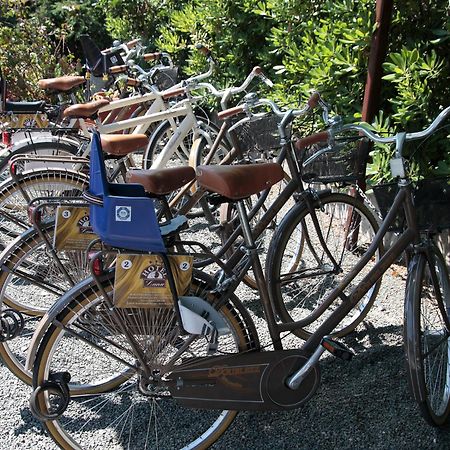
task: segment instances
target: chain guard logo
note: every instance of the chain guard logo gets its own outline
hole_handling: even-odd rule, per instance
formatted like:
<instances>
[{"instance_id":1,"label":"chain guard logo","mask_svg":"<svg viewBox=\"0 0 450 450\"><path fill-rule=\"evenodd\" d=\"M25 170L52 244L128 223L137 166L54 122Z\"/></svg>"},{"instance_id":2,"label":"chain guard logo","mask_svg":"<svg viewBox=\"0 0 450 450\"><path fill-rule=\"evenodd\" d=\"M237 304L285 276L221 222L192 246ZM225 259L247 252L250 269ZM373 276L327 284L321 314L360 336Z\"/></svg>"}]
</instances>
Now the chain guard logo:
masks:
<instances>
[{"instance_id":1,"label":"chain guard logo","mask_svg":"<svg viewBox=\"0 0 450 450\"><path fill-rule=\"evenodd\" d=\"M90 216L86 214L77 222L77 225L81 234L88 233L92 233L93 231L92 227L90 223Z\"/></svg>"},{"instance_id":2,"label":"chain guard logo","mask_svg":"<svg viewBox=\"0 0 450 450\"><path fill-rule=\"evenodd\" d=\"M115 220L119 222L131 222L131 207L129 206L116 206L115 213Z\"/></svg>"}]
</instances>

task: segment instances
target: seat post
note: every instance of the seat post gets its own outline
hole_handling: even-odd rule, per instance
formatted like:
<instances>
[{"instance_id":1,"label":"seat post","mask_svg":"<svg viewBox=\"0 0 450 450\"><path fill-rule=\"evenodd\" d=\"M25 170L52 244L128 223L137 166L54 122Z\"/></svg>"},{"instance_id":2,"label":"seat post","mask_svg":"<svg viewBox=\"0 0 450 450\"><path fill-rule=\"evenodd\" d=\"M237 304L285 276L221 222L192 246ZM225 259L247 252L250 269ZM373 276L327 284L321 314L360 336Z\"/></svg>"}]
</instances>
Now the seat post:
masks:
<instances>
[{"instance_id":1,"label":"seat post","mask_svg":"<svg viewBox=\"0 0 450 450\"><path fill-rule=\"evenodd\" d=\"M257 248L251 229L245 205L243 200L239 200L237 203L238 214L242 229L245 245L245 250L251 259L253 272L256 280L268 327L273 342L274 350L282 350L282 346L280 338L280 334L275 321L275 313L272 306L268 292L267 286Z\"/></svg>"}]
</instances>

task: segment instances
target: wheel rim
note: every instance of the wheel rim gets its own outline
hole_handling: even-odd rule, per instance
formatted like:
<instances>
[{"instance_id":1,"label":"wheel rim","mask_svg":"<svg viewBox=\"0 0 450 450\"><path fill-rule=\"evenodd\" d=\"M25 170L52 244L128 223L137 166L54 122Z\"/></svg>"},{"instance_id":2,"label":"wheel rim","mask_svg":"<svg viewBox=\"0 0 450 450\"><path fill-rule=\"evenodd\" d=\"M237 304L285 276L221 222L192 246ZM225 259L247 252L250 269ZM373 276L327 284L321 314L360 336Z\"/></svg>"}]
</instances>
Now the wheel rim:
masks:
<instances>
[{"instance_id":1,"label":"wheel rim","mask_svg":"<svg viewBox=\"0 0 450 450\"><path fill-rule=\"evenodd\" d=\"M357 263L372 241L376 231L373 226L357 208L343 200L337 198L329 202L325 201L321 208L316 211L324 239L338 265L337 269L323 250L309 213L294 223L285 235L286 237L279 250L282 255L276 263L276 279L271 281L275 290L274 297L281 299L276 305L277 311L284 321L308 320L303 329L297 332L302 337L308 336L317 329L338 305L339 300L326 307L322 302L325 298ZM342 336L353 329L363 318L374 300L379 284L379 282L371 287L352 311L334 332ZM374 265L379 256L378 251L376 257L371 260L344 291L348 294ZM352 217L351 226L348 225L348 217ZM352 240L356 240L356 244L349 244Z\"/></svg>"}]
</instances>

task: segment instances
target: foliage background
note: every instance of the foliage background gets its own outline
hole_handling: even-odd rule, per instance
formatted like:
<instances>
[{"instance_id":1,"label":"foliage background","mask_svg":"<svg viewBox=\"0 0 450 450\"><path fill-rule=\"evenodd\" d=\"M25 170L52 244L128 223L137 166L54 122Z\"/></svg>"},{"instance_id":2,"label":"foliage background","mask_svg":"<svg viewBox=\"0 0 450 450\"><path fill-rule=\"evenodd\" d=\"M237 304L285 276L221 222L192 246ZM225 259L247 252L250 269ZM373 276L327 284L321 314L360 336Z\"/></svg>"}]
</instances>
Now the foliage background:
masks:
<instances>
[{"instance_id":1,"label":"foliage background","mask_svg":"<svg viewBox=\"0 0 450 450\"><path fill-rule=\"evenodd\" d=\"M127 40L139 36L148 44L150 50L158 49L169 51L188 75L204 68L204 60L194 51L195 43L202 42L209 46L220 63L220 70L214 82L222 85L231 84L243 79L253 66L260 65L276 83L272 96L281 103L295 105L306 98L311 90L318 89L334 106L335 111L347 120L359 120L361 110L370 40L374 26L375 0L210 0L35 0L3 0L0 6L0 65L9 84L11 96L24 99L36 98L43 95L35 88L38 78L79 72L82 55L77 39L83 33L89 33L101 48L109 46L113 39ZM450 28L448 0L396 0L390 34L389 54L384 65L384 79L379 113L372 125L379 131L392 132L397 129L416 130L425 126L450 100ZM428 142L430 151L416 152L415 170L425 173L450 173L449 141L440 137ZM374 154L369 171L376 181L386 178L390 149L379 147Z\"/></svg>"}]
</instances>

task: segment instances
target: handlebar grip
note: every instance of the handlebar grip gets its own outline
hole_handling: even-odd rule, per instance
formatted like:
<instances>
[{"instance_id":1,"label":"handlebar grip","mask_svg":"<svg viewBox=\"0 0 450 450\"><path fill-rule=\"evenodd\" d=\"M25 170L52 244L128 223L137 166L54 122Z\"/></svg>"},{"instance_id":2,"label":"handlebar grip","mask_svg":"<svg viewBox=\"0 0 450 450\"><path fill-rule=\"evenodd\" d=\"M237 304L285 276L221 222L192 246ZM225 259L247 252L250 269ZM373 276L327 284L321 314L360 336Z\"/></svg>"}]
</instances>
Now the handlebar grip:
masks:
<instances>
[{"instance_id":1,"label":"handlebar grip","mask_svg":"<svg viewBox=\"0 0 450 450\"><path fill-rule=\"evenodd\" d=\"M255 66L252 70L252 71L255 75L259 75L263 74L263 71L261 67L259 66Z\"/></svg>"},{"instance_id":2,"label":"handlebar grip","mask_svg":"<svg viewBox=\"0 0 450 450\"><path fill-rule=\"evenodd\" d=\"M181 95L185 94L186 90L185 87L180 87L182 88L179 88L168 91L162 96L164 100Z\"/></svg>"},{"instance_id":3,"label":"handlebar grip","mask_svg":"<svg viewBox=\"0 0 450 450\"><path fill-rule=\"evenodd\" d=\"M296 141L295 146L296 150L300 151L313 144L319 143L324 142L322 143L327 143L329 138L329 132L327 131L322 131L324 132L317 133L300 139Z\"/></svg>"},{"instance_id":4,"label":"handlebar grip","mask_svg":"<svg viewBox=\"0 0 450 450\"><path fill-rule=\"evenodd\" d=\"M245 106L241 105L242 106L238 106L227 109L219 112L217 117L221 120L223 120L229 117L231 117L239 114L245 112Z\"/></svg>"},{"instance_id":5,"label":"handlebar grip","mask_svg":"<svg viewBox=\"0 0 450 450\"><path fill-rule=\"evenodd\" d=\"M109 72L113 74L116 74L123 73L127 72L127 65L120 65L118 66L114 66L110 67Z\"/></svg>"},{"instance_id":6,"label":"handlebar grip","mask_svg":"<svg viewBox=\"0 0 450 450\"><path fill-rule=\"evenodd\" d=\"M309 98L307 102L308 106L312 109L316 108L321 98L319 93L318 92L314 92Z\"/></svg>"},{"instance_id":7,"label":"handlebar grip","mask_svg":"<svg viewBox=\"0 0 450 450\"><path fill-rule=\"evenodd\" d=\"M134 39L128 42L127 42L126 46L130 49L134 48L140 41L140 38L136 38L138 39Z\"/></svg>"},{"instance_id":8,"label":"handlebar grip","mask_svg":"<svg viewBox=\"0 0 450 450\"><path fill-rule=\"evenodd\" d=\"M155 52L153 53L148 53L143 55L143 59L148 62L149 61L155 61L160 59L162 55L162 53L160 52Z\"/></svg>"},{"instance_id":9,"label":"handlebar grip","mask_svg":"<svg viewBox=\"0 0 450 450\"><path fill-rule=\"evenodd\" d=\"M126 82L128 86L133 87L139 86L141 83L142 82L134 78L127 78Z\"/></svg>"}]
</instances>

